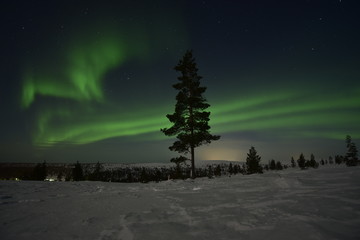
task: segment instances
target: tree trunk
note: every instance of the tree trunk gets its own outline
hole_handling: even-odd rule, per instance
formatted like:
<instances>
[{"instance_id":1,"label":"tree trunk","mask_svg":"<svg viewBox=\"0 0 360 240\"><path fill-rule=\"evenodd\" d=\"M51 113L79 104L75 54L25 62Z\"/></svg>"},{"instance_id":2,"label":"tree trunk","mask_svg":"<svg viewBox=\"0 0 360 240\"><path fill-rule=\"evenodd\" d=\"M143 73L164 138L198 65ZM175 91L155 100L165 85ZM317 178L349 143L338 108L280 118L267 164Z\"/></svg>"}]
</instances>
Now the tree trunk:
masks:
<instances>
[{"instance_id":1,"label":"tree trunk","mask_svg":"<svg viewBox=\"0 0 360 240\"><path fill-rule=\"evenodd\" d=\"M195 179L195 171L194 156L194 148L192 145L191 150L191 178L194 179Z\"/></svg>"}]
</instances>

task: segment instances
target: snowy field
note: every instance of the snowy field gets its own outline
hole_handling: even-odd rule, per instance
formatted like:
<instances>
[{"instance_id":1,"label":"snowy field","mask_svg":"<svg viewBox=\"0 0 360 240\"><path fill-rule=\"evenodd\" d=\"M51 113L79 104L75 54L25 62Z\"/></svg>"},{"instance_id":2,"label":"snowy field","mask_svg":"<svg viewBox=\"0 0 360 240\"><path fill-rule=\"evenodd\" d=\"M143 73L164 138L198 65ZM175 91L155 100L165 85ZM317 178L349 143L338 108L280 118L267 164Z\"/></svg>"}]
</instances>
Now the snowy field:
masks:
<instances>
[{"instance_id":1,"label":"snowy field","mask_svg":"<svg viewBox=\"0 0 360 240\"><path fill-rule=\"evenodd\" d=\"M142 184L138 183L68 182L24 182L0 181L0 236L1 240L14 239L88 239L167 239L263 239L360 239L360 167L329 166L321 168L303 171L296 169L267 172L261 175L239 175L214 179L202 179Z\"/></svg>"}]
</instances>

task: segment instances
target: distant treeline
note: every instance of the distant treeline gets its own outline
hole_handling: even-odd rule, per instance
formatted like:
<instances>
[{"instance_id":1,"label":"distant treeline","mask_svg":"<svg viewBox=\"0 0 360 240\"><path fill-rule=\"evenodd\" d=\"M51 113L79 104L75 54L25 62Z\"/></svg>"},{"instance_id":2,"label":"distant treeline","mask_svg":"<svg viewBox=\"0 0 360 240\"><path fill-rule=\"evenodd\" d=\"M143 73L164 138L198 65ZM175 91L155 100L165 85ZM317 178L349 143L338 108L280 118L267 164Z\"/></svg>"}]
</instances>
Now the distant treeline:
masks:
<instances>
[{"instance_id":1,"label":"distant treeline","mask_svg":"<svg viewBox=\"0 0 360 240\"><path fill-rule=\"evenodd\" d=\"M18 171L13 171L13 175L5 177L2 174L1 179L37 180L41 181L45 180L54 181L94 181L117 182L129 183L134 182L139 182L146 183L152 181L158 182L170 179L185 179L190 178L191 167L185 164L176 166L152 167L128 166L106 169L101 163L91 164L82 164L78 162L74 164L61 164L55 165L44 163L21 165L15 163L12 167ZM209 164L195 169L196 177L206 177L211 178L223 176L230 176L240 174L264 173L264 171L281 170L289 168L302 168L300 169L316 168L321 165L332 164L346 164L345 158L341 156L329 157L329 159L317 161L312 154L310 160L306 160L302 153L297 161L292 158L290 164L283 164L279 161L271 160L266 164L259 164L255 170L250 169L249 162L242 163L232 162L228 162L217 164ZM8 171L13 164L7 164Z\"/></svg>"},{"instance_id":2,"label":"distant treeline","mask_svg":"<svg viewBox=\"0 0 360 240\"><path fill-rule=\"evenodd\" d=\"M49 165L45 162L34 165L28 164L8 164L0 163L0 179L38 180L65 181L81 181L85 180L90 181L123 182L129 183L132 182L145 182L154 181L158 182L170 179L186 179L191 177L191 167L186 162L184 158L180 161L175 161L175 166L170 167L150 167L128 166L111 169L106 169L101 163L91 164L82 164L78 162L74 164L51 164ZM290 165L283 164L279 161L271 160L266 164L260 164L261 159L254 147L250 148L245 163L233 163L211 164L195 169L195 177L206 177L211 178L225 175L228 176L239 174L246 174L263 173L263 171L280 170L291 168L299 167L300 169L317 168L321 165L330 164L345 164L348 166L355 166L360 165L357 149L350 136L346 136L346 145L348 150L345 156L337 155L326 160L322 159L318 162L313 154L307 160L302 152L296 161L292 156Z\"/></svg>"}]
</instances>

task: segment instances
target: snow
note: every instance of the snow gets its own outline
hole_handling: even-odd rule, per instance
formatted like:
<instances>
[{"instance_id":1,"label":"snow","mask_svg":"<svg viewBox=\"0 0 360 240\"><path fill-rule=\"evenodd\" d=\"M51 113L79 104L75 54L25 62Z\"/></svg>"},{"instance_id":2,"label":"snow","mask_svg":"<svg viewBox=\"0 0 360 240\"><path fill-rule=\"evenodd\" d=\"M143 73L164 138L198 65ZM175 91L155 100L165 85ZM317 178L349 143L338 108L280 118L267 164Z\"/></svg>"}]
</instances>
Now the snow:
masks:
<instances>
[{"instance_id":1,"label":"snow","mask_svg":"<svg viewBox=\"0 0 360 240\"><path fill-rule=\"evenodd\" d=\"M143 184L137 183L69 182L0 181L0 232L2 240L13 239L130 239L282 239L360 239L360 167L334 166L308 170L290 169L282 171L272 171L257 175L240 175L210 179L182 180Z\"/></svg>"}]
</instances>

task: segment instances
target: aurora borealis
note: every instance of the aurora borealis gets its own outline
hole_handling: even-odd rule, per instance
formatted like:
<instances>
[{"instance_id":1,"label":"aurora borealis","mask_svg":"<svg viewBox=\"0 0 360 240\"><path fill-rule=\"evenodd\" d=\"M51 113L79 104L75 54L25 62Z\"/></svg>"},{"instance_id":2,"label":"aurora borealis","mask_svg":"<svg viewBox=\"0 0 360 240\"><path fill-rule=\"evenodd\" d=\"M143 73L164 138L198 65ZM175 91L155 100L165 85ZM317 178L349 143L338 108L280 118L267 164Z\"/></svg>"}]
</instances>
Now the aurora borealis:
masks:
<instances>
[{"instance_id":1,"label":"aurora borealis","mask_svg":"<svg viewBox=\"0 0 360 240\"><path fill-rule=\"evenodd\" d=\"M169 125L165 115L173 111L176 93L171 87L177 76L173 68L187 49L193 48L203 85L209 87L205 95L211 106L210 124L212 133L223 137L218 142L197 149L197 159L212 160L218 159L243 161L249 148L253 145L265 161L272 158L286 162L303 152L306 156L312 153L318 158L326 158L331 155L345 153L344 138L349 133L358 145L360 137L360 74L359 63L360 17L355 10L360 4L353 1L282 1L275 3L260 0L251 2L235 1L124 1L97 3L82 1L72 4L60 2L10 3L3 9L6 24L3 42L3 73L1 81L1 104L2 110L0 143L1 161L24 162L45 161L52 162L116 162L120 163L139 162L168 162L173 155L167 148L172 140L163 136L159 129Z\"/></svg>"}]
</instances>

